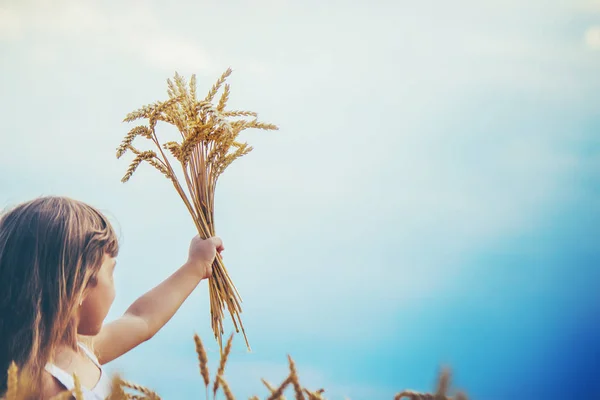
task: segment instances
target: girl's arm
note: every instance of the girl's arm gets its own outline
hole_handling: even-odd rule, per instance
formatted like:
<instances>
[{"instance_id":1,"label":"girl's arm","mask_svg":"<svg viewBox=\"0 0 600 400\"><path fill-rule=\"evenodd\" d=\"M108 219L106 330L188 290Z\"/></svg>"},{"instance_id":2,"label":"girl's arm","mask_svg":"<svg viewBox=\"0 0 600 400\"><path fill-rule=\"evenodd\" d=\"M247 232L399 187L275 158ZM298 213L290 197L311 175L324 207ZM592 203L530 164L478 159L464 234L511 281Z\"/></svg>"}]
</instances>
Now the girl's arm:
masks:
<instances>
[{"instance_id":1,"label":"girl's arm","mask_svg":"<svg viewBox=\"0 0 600 400\"><path fill-rule=\"evenodd\" d=\"M94 346L101 364L105 364L122 355L152 337L169 321L185 300L202 280L212 276L212 265L217 252L224 250L222 242L217 236L203 241L198 235L191 242L188 261L168 278L160 284L136 300L128 309L122 317L104 326L93 341Z\"/></svg>"}]
</instances>

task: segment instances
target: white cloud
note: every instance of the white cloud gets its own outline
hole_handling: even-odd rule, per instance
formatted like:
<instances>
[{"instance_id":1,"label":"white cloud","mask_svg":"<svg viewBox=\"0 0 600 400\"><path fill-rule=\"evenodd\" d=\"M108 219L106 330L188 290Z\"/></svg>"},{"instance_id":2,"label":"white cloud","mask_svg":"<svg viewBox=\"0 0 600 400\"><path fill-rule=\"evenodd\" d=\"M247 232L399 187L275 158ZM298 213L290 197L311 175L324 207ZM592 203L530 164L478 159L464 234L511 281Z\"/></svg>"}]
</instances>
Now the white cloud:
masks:
<instances>
[{"instance_id":1,"label":"white cloud","mask_svg":"<svg viewBox=\"0 0 600 400\"><path fill-rule=\"evenodd\" d=\"M150 64L167 71L193 72L200 71L216 71L210 56L199 46L181 37L174 36L170 37L164 36L158 36L155 38L138 38L140 45L131 46L137 49L142 57ZM132 45L135 44L135 40L131 40Z\"/></svg>"},{"instance_id":2,"label":"white cloud","mask_svg":"<svg viewBox=\"0 0 600 400\"><path fill-rule=\"evenodd\" d=\"M584 36L584 41L586 45L590 48L594 50L600 50L600 26L594 26L587 29Z\"/></svg>"},{"instance_id":3,"label":"white cloud","mask_svg":"<svg viewBox=\"0 0 600 400\"><path fill-rule=\"evenodd\" d=\"M32 46L29 51L29 56L31 61L39 65L43 65L47 67L51 66L56 65L60 58L60 54L53 49L46 46Z\"/></svg>"},{"instance_id":4,"label":"white cloud","mask_svg":"<svg viewBox=\"0 0 600 400\"><path fill-rule=\"evenodd\" d=\"M18 38L22 31L21 20L20 16L12 10L0 7L0 41L6 41L13 40Z\"/></svg>"},{"instance_id":5,"label":"white cloud","mask_svg":"<svg viewBox=\"0 0 600 400\"><path fill-rule=\"evenodd\" d=\"M578 8L579 9L583 11L596 13L600 11L600 0L578 0L580 1L575 1L574 3Z\"/></svg>"},{"instance_id":6,"label":"white cloud","mask_svg":"<svg viewBox=\"0 0 600 400\"><path fill-rule=\"evenodd\" d=\"M54 3L42 2L27 2L12 10L0 10L0 35L3 29L12 35L12 39L16 39L16 33L20 31L29 31L36 34L55 36L58 40L48 45L42 58L39 52L34 56L37 61L54 60L49 55L52 51L59 52L58 47L64 43L77 43L86 49L84 54L105 49L119 49L122 54L132 54L140 58L151 66L171 72L178 70L185 72L212 71L214 68L210 57L202 46L196 43L192 43L184 37L177 34L164 32L159 19L145 2L125 2L116 9L103 8L97 4L87 3L70 0L62 0Z\"/></svg>"}]
</instances>

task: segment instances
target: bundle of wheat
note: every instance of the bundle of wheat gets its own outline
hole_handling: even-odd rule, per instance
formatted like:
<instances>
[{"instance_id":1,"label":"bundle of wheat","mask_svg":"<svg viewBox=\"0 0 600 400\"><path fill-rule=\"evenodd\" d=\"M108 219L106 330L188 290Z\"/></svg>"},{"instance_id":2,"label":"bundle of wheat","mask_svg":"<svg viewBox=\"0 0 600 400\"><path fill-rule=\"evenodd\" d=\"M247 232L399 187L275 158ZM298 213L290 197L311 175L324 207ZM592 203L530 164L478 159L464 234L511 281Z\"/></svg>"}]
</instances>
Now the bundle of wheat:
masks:
<instances>
[{"instance_id":1,"label":"bundle of wheat","mask_svg":"<svg viewBox=\"0 0 600 400\"><path fill-rule=\"evenodd\" d=\"M117 159L130 150L136 155L122 180L126 182L142 162L147 162L159 171L171 181L191 215L201 237L207 238L215 235L214 212L214 201L215 189L218 178L234 160L249 153L253 149L248 144L236 141L240 132L250 128L266 130L278 130L275 125L258 122L256 112L246 111L229 111L225 109L230 93L230 86L224 82L231 73L229 68L217 81L203 100L196 99L196 79L193 75L188 86L183 77L176 73L174 81L168 80L168 100L145 106L127 115L124 121L129 122L143 118L148 119L148 125L135 126L126 136L117 150ZM220 256L214 260L212 276L209 280L211 323L215 337L222 349L223 321L225 305L230 313L237 333L241 327L248 349L250 349L240 316L241 310L241 298L232 282ZM176 126L181 136L181 142L169 141L161 145L156 133L157 122L162 122ZM145 138L155 146L158 152L151 150L142 151L133 146L133 141L138 137ZM170 160L171 156L180 164L187 189L186 191L176 175L173 165ZM222 85L224 89L217 104L212 104Z\"/></svg>"}]
</instances>

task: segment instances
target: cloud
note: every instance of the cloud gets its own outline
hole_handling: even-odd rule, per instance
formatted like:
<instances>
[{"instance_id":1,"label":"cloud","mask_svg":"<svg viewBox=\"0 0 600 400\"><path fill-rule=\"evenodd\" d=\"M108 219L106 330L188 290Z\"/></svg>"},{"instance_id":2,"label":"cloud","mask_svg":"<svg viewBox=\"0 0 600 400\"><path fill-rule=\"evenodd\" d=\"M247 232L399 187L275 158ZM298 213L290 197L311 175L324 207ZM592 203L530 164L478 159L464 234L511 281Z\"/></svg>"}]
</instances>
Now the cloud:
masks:
<instances>
[{"instance_id":1,"label":"cloud","mask_svg":"<svg viewBox=\"0 0 600 400\"><path fill-rule=\"evenodd\" d=\"M574 3L574 4L579 10L587 12L596 13L600 12L600 1L598 0L580 0L575 2Z\"/></svg>"},{"instance_id":2,"label":"cloud","mask_svg":"<svg viewBox=\"0 0 600 400\"><path fill-rule=\"evenodd\" d=\"M161 35L154 38L138 38L130 42L133 44L138 41L137 45L133 46L146 61L150 64L167 71L183 71L181 72L209 71L214 72L216 70L210 56L201 48L197 45L181 37L173 36L170 37Z\"/></svg>"},{"instance_id":3,"label":"cloud","mask_svg":"<svg viewBox=\"0 0 600 400\"><path fill-rule=\"evenodd\" d=\"M41 57L39 50L35 56L36 61L53 60L48 55L51 51L58 52L61 45L71 42L85 47L84 55L91 53L117 49L123 54L136 56L151 66L171 72L177 70L188 72L212 71L214 67L211 58L200 44L191 42L181 35L165 32L160 21L145 2L125 2L117 9L99 6L98 4L86 3L69 0L62 0L54 3L42 2L26 2L22 5L11 10L0 10L0 34L6 36L12 32L11 39L17 39L16 32L27 31L39 35L49 35L59 40L50 43Z\"/></svg>"},{"instance_id":4,"label":"cloud","mask_svg":"<svg viewBox=\"0 0 600 400\"><path fill-rule=\"evenodd\" d=\"M594 26L587 29L584 36L584 43L590 48L594 50L600 50L600 26Z\"/></svg>"},{"instance_id":5,"label":"cloud","mask_svg":"<svg viewBox=\"0 0 600 400\"><path fill-rule=\"evenodd\" d=\"M10 41L15 39L19 37L22 32L22 22L20 16L12 10L4 8L0 8L0 41Z\"/></svg>"}]
</instances>

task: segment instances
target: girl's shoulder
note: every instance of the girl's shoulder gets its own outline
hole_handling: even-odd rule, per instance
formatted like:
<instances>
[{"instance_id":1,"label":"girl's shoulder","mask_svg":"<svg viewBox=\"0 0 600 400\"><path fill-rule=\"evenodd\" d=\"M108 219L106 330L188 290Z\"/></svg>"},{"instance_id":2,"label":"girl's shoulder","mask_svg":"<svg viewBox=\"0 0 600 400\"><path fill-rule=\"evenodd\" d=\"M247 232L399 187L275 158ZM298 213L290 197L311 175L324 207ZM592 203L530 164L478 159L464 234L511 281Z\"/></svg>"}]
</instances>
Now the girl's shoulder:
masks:
<instances>
[{"instance_id":1,"label":"girl's shoulder","mask_svg":"<svg viewBox=\"0 0 600 400\"><path fill-rule=\"evenodd\" d=\"M44 371L42 376L41 389L42 400L46 399L50 399L50 398L59 394L66 390L63 386L53 375L46 371Z\"/></svg>"},{"instance_id":2,"label":"girl's shoulder","mask_svg":"<svg viewBox=\"0 0 600 400\"><path fill-rule=\"evenodd\" d=\"M86 348L92 352L94 352L94 337L92 336L88 336L78 335L77 339L78 343L80 346L82 345Z\"/></svg>"}]
</instances>

